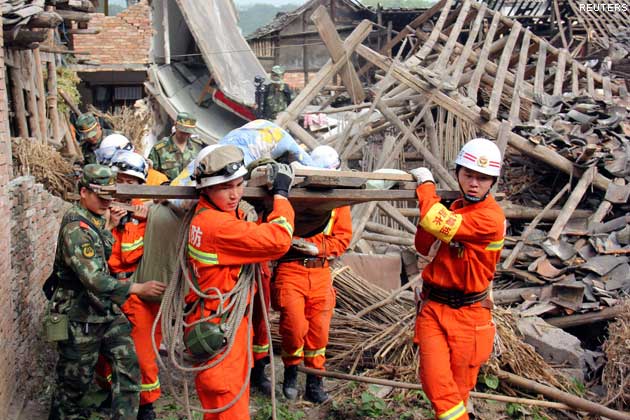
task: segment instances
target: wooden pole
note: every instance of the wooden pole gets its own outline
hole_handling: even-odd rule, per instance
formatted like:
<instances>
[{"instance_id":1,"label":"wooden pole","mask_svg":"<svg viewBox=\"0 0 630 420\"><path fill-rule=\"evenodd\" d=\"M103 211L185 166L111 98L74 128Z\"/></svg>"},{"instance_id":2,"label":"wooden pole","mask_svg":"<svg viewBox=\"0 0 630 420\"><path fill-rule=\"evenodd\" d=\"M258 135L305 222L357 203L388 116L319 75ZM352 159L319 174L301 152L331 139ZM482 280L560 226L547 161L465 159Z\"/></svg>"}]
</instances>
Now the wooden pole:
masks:
<instances>
[{"instance_id":1,"label":"wooden pole","mask_svg":"<svg viewBox=\"0 0 630 420\"><path fill-rule=\"evenodd\" d=\"M41 133L37 99L35 93L36 87L36 83L34 79L36 77L34 61L32 51L24 51L24 55L23 57L26 62L26 66L28 70L25 75L28 79L27 94L26 99L27 109L29 114L28 117L31 135L43 143L44 136Z\"/></svg>"},{"instance_id":2,"label":"wooden pole","mask_svg":"<svg viewBox=\"0 0 630 420\"><path fill-rule=\"evenodd\" d=\"M170 40L169 27L169 22L168 5L171 3L168 1L163 1L163 20L164 42L164 46L165 64L171 64Z\"/></svg>"},{"instance_id":3,"label":"wooden pole","mask_svg":"<svg viewBox=\"0 0 630 420\"><path fill-rule=\"evenodd\" d=\"M560 215L548 233L548 237L554 241L558 240L566 224L570 220L571 215L578 205L587 189L591 184L597 171L597 167L593 166L586 170L573 190L564 206Z\"/></svg>"},{"instance_id":4,"label":"wooden pole","mask_svg":"<svg viewBox=\"0 0 630 420\"><path fill-rule=\"evenodd\" d=\"M323 371L300 366L299 365L298 370L304 373L313 375L350 381L368 383L396 388L422 390L422 386L418 384L408 383L390 380L354 375L331 371ZM471 391L470 396L474 398L486 399L535 406L541 406L561 410L569 410L573 408L568 405L555 402L513 397Z\"/></svg>"},{"instance_id":5,"label":"wooden pole","mask_svg":"<svg viewBox=\"0 0 630 420\"><path fill-rule=\"evenodd\" d=\"M67 105L69 106L73 113L75 113L78 117L81 113L81 112L70 96L61 88L58 88L58 92L59 94Z\"/></svg>"},{"instance_id":6,"label":"wooden pole","mask_svg":"<svg viewBox=\"0 0 630 420\"><path fill-rule=\"evenodd\" d=\"M609 408L597 403L575 396L563 391L536 382L505 371L500 370L497 376L502 380L505 380L517 386L543 395L559 401L570 406L575 410L584 411L614 420L630 420L630 414L617 411Z\"/></svg>"},{"instance_id":7,"label":"wooden pole","mask_svg":"<svg viewBox=\"0 0 630 420\"><path fill-rule=\"evenodd\" d=\"M551 208L559 201L570 188L570 182L562 188L542 210L527 227L523 232L518 242L512 250L509 256L505 260L502 265L503 269L509 269L514 262L528 237L534 230L538 224L549 210Z\"/></svg>"},{"instance_id":8,"label":"wooden pole","mask_svg":"<svg viewBox=\"0 0 630 420\"><path fill-rule=\"evenodd\" d=\"M544 321L550 324L559 328L567 328L585 325L600 321L616 318L624 312L624 306L616 306L614 307L606 308L599 311L581 314L548 318Z\"/></svg>"},{"instance_id":9,"label":"wooden pole","mask_svg":"<svg viewBox=\"0 0 630 420\"><path fill-rule=\"evenodd\" d=\"M48 76L47 82L48 94L47 100L48 110L48 114L52 124L52 130L53 140L55 143L59 141L61 135L57 102L58 102L57 93L57 79L55 58L52 54L51 59L47 64Z\"/></svg>"},{"instance_id":10,"label":"wooden pole","mask_svg":"<svg viewBox=\"0 0 630 420\"><path fill-rule=\"evenodd\" d=\"M24 93L22 79L22 72L17 67L10 66L9 71L11 78L11 91L13 99L13 103L18 132L18 136L25 138L29 137L28 125L26 115ZM13 54L18 60L14 60L14 63L18 61L20 57L21 52L17 52Z\"/></svg>"},{"instance_id":11,"label":"wooden pole","mask_svg":"<svg viewBox=\"0 0 630 420\"><path fill-rule=\"evenodd\" d=\"M42 137L41 138L43 143L47 142L48 136L48 128L46 112L46 94L44 84L42 63L41 61L40 48L33 50L33 55L35 64L36 80L38 96L38 106L39 124Z\"/></svg>"}]
</instances>

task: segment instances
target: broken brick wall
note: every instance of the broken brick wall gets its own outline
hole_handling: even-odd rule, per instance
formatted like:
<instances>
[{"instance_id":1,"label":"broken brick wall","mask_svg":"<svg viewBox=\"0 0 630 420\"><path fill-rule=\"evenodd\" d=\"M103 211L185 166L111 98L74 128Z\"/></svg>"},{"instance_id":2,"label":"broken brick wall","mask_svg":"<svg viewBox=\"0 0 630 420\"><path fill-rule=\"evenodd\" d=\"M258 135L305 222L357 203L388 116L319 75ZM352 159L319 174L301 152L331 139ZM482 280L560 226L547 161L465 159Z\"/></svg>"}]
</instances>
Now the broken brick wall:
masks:
<instances>
[{"instance_id":1,"label":"broken brick wall","mask_svg":"<svg viewBox=\"0 0 630 420\"><path fill-rule=\"evenodd\" d=\"M57 232L62 212L69 204L47 193L41 184L36 184L32 177L13 178L9 113L4 56L3 38L0 33L0 274L0 349L0 418L9 418L10 407L20 406L23 402L42 390L43 380L53 377L52 362L55 354L54 347L41 341L41 317L46 305L41 286L52 270ZM47 358L48 365L41 365L42 358Z\"/></svg>"},{"instance_id":2,"label":"broken brick wall","mask_svg":"<svg viewBox=\"0 0 630 420\"><path fill-rule=\"evenodd\" d=\"M0 335L3 341L3 351L0 355L0 412L11 404L19 406L33 395L42 391L42 385L51 381L54 376L53 369L55 346L42 340L42 321L47 302L44 297L41 288L44 281L51 274L60 220L65 210L70 204L48 193L41 184L37 184L32 176L14 178L6 185L2 202L8 206L9 212L3 225L9 229L8 235L10 246L8 246L10 267L4 270L6 281L0 284ZM3 255L3 265L8 256Z\"/></svg>"},{"instance_id":3,"label":"broken brick wall","mask_svg":"<svg viewBox=\"0 0 630 420\"><path fill-rule=\"evenodd\" d=\"M100 30L99 34L74 35L73 39L75 51L90 52L90 60L98 61L101 65L114 64L148 64L151 38L151 10L147 0L141 0L140 2L128 8L114 16L106 16L101 13L92 13L89 25L90 29Z\"/></svg>"},{"instance_id":4,"label":"broken brick wall","mask_svg":"<svg viewBox=\"0 0 630 420\"><path fill-rule=\"evenodd\" d=\"M0 353L0 413L7 413L12 391L12 363L13 353L10 349L10 336L7 332L11 330L14 316L9 307L9 298L5 290L10 284L12 279L11 272L11 231L9 222L11 218L11 205L8 193L9 188L8 184L12 174L11 146L8 122L8 105L3 40L4 35L0 34L0 219L3 223L0 223L0 273L3 273L0 285L0 342L5 350Z\"/></svg>"}]
</instances>

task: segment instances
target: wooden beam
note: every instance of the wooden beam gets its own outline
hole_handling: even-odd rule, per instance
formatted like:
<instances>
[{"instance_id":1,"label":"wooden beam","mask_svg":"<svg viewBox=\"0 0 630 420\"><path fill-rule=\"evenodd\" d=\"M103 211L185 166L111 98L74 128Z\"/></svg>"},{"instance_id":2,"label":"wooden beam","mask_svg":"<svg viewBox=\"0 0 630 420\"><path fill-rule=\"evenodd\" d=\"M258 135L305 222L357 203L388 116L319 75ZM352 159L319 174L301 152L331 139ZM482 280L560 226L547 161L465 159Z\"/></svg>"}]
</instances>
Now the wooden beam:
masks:
<instances>
[{"instance_id":1,"label":"wooden beam","mask_svg":"<svg viewBox=\"0 0 630 420\"><path fill-rule=\"evenodd\" d=\"M529 237L536 227L546 214L564 195L570 188L570 184L566 184L564 188L559 191L552 199L532 221L522 233L518 241L508 256L502 264L502 268L506 270L510 268L516 259L525 242Z\"/></svg>"},{"instance_id":2,"label":"wooden beam","mask_svg":"<svg viewBox=\"0 0 630 420\"><path fill-rule=\"evenodd\" d=\"M521 86L524 80L525 68L529 57L528 55L531 33L530 31L525 31L522 41L516 75L514 85L514 93L510 110L510 122L514 125L520 122L520 97L522 90Z\"/></svg>"},{"instance_id":3,"label":"wooden beam","mask_svg":"<svg viewBox=\"0 0 630 420\"><path fill-rule=\"evenodd\" d=\"M318 95L320 91L347 62L350 56L355 50L358 45L368 36L372 28L372 23L364 19L344 42L344 54L345 58L335 63L330 60L320 69L311 82L309 82L295 99L291 103L286 110L278 115L275 122L284 128L290 120L295 120L304 108Z\"/></svg>"},{"instance_id":4,"label":"wooden beam","mask_svg":"<svg viewBox=\"0 0 630 420\"><path fill-rule=\"evenodd\" d=\"M586 170L573 190L566 202L560 215L548 233L548 237L554 241L558 240L566 224L569 220L572 213L577 207L587 189L591 184L597 171L597 167L593 166Z\"/></svg>"},{"instance_id":5,"label":"wooden beam","mask_svg":"<svg viewBox=\"0 0 630 420\"><path fill-rule=\"evenodd\" d=\"M433 94L434 102L459 116L463 119L474 124L489 136L496 138L499 127L499 121L485 121L480 117L478 107L466 104L471 101L455 92L451 92L450 97L417 77L404 66L395 63L392 75L402 83L421 93ZM515 133L510 133L509 144L525 154L550 165L568 174L580 175L580 171L574 167L573 163L547 147L535 144ZM356 52L367 60L372 62L384 70L388 69L391 64L391 59L385 57L365 46L359 45ZM598 173L592 183L598 188L606 190L611 180Z\"/></svg>"},{"instance_id":6,"label":"wooden beam","mask_svg":"<svg viewBox=\"0 0 630 420\"><path fill-rule=\"evenodd\" d=\"M24 89L22 81L22 73L19 68L13 67L9 67L9 72L11 79L11 93L13 100L13 108L14 114L17 124L18 133L17 134L19 137L28 138L29 134L28 125L26 115L26 108L24 96Z\"/></svg>"},{"instance_id":7,"label":"wooden beam","mask_svg":"<svg viewBox=\"0 0 630 420\"><path fill-rule=\"evenodd\" d=\"M449 188L456 189L458 188L458 183L448 171L448 170L443 167L441 161L434 156L431 152L411 131L390 109L381 104L377 104L378 109L382 112L385 117L397 126L400 131L404 133L411 143L419 152L423 157L429 166L430 165L437 175Z\"/></svg>"},{"instance_id":8,"label":"wooden beam","mask_svg":"<svg viewBox=\"0 0 630 420\"><path fill-rule=\"evenodd\" d=\"M35 68L36 85L38 93L38 111L40 131L42 136L42 142L47 142L48 136L47 126L48 128L46 113L46 95L43 76L43 71L40 52L40 49L34 49L33 53Z\"/></svg>"},{"instance_id":9,"label":"wooden beam","mask_svg":"<svg viewBox=\"0 0 630 420\"><path fill-rule=\"evenodd\" d=\"M325 7L321 5L311 14L311 19L315 24L318 29L320 36L328 50L334 64L346 56L342 41L338 34L334 24L327 12ZM350 60L340 69L340 73L343 84L348 89L348 93L355 104L361 103L365 98L365 94L361 82Z\"/></svg>"},{"instance_id":10,"label":"wooden beam","mask_svg":"<svg viewBox=\"0 0 630 420\"><path fill-rule=\"evenodd\" d=\"M490 111L490 118L493 119L497 118L500 103L503 90L503 86L508 69L509 64L513 49L521 30L521 26L519 22L515 22L511 29L510 35L507 37L507 41L502 53L498 67L497 73L491 95L488 107Z\"/></svg>"}]
</instances>

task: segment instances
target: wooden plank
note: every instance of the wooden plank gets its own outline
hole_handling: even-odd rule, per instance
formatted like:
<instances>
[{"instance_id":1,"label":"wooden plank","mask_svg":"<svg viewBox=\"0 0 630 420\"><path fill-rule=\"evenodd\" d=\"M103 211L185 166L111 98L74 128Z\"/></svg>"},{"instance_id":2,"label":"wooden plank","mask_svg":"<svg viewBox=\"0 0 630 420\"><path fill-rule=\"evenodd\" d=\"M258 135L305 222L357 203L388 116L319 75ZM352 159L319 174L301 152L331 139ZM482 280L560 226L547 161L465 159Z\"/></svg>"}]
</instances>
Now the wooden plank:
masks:
<instances>
[{"instance_id":1,"label":"wooden plank","mask_svg":"<svg viewBox=\"0 0 630 420\"><path fill-rule=\"evenodd\" d=\"M470 82L468 86L468 96L473 102L477 102L477 90L478 90L482 75L485 71L485 64L487 60L490 47L499 22L499 14L495 13L492 20L489 28L480 54L477 60L477 64Z\"/></svg>"},{"instance_id":2,"label":"wooden plank","mask_svg":"<svg viewBox=\"0 0 630 420\"><path fill-rule=\"evenodd\" d=\"M345 59L339 61L334 63L330 59L324 65L291 103L284 112L280 113L275 122L280 126L285 127L289 121L294 120L307 105L318 95L321 90L346 63L346 61L359 44L368 36L372 28L371 22L367 20L363 20L351 34L344 40L344 49Z\"/></svg>"},{"instance_id":3,"label":"wooden plank","mask_svg":"<svg viewBox=\"0 0 630 420\"><path fill-rule=\"evenodd\" d=\"M397 80L420 93L432 94L436 104L445 108L464 120L474 124L483 132L492 137L496 137L498 132L499 124L496 120L490 121L485 121L481 118L477 107L466 105L471 101L457 92L451 92L447 95L416 76L403 65L394 62L394 69L392 74ZM547 147L535 144L515 133L510 133L509 144L523 153L562 171L568 174L580 175L579 171L570 160L563 157L556 152ZM359 45L356 50L359 55L384 70L388 69L391 64L391 59L383 56L363 45ZM602 190L606 190L611 180L600 174L596 174L593 185Z\"/></svg>"},{"instance_id":4,"label":"wooden plank","mask_svg":"<svg viewBox=\"0 0 630 420\"><path fill-rule=\"evenodd\" d=\"M525 229L522 233L518 241L506 259L502 262L502 268L507 270L512 266L524 244L539 223L549 211L564 195L570 188L570 182L564 186L540 212Z\"/></svg>"},{"instance_id":5,"label":"wooden plank","mask_svg":"<svg viewBox=\"0 0 630 420\"><path fill-rule=\"evenodd\" d=\"M612 101L611 82L610 77L606 76L603 79L602 87L603 87L604 94L604 98L607 102L611 102Z\"/></svg>"},{"instance_id":6,"label":"wooden plank","mask_svg":"<svg viewBox=\"0 0 630 420\"><path fill-rule=\"evenodd\" d=\"M571 193L564 206L560 215L553 225L548 234L549 238L555 241L558 240L566 224L569 220L573 212L577 207L587 189L591 184L598 169L594 166L586 170Z\"/></svg>"},{"instance_id":7,"label":"wooden plank","mask_svg":"<svg viewBox=\"0 0 630 420\"><path fill-rule=\"evenodd\" d=\"M320 5L311 15L311 19L315 24L324 43L334 63L345 58L345 53L343 43L333 23L324 6ZM346 87L353 103L357 104L363 102L365 95L362 85L352 64L349 60L340 70L341 80Z\"/></svg>"},{"instance_id":8,"label":"wooden plank","mask_svg":"<svg viewBox=\"0 0 630 420\"><path fill-rule=\"evenodd\" d=\"M564 49L568 49L568 43L564 33L564 29L562 21L562 17L560 13L558 4L558 0L553 0L553 6L555 14L556 19L558 24L558 30L559 30L563 46Z\"/></svg>"},{"instance_id":9,"label":"wooden plank","mask_svg":"<svg viewBox=\"0 0 630 420\"><path fill-rule=\"evenodd\" d=\"M514 93L510 111L509 121L514 125L520 122L520 96L522 91L521 86L523 82L526 64L529 58L528 54L531 35L530 31L526 30L522 40L514 86Z\"/></svg>"},{"instance_id":10,"label":"wooden plank","mask_svg":"<svg viewBox=\"0 0 630 420\"><path fill-rule=\"evenodd\" d=\"M595 92L595 87L594 83L593 72L591 68L588 68L586 73L587 77L587 88L588 94L594 98L596 97Z\"/></svg>"},{"instance_id":11,"label":"wooden plank","mask_svg":"<svg viewBox=\"0 0 630 420\"><path fill-rule=\"evenodd\" d=\"M540 42L539 44L538 57L535 72L534 90L533 93L536 96L541 97L544 93L544 80L547 57L547 42ZM530 121L532 121L536 118L539 107L538 105L532 104L530 112Z\"/></svg>"},{"instance_id":12,"label":"wooden plank","mask_svg":"<svg viewBox=\"0 0 630 420\"><path fill-rule=\"evenodd\" d=\"M501 102L501 98L506 74L508 71L508 67L514 46L520 33L521 25L517 20L512 27L508 40L502 53L493 88L488 107L490 111L490 118L493 119L497 118L499 106Z\"/></svg>"},{"instance_id":13,"label":"wooden plank","mask_svg":"<svg viewBox=\"0 0 630 420\"><path fill-rule=\"evenodd\" d=\"M57 80L56 65L54 57L51 61L47 62L47 72L48 76L47 83L47 89L48 93L47 102L48 116L51 121L52 129L52 136L55 143L60 141L61 133L58 110L57 105L58 101L57 90Z\"/></svg>"},{"instance_id":14,"label":"wooden plank","mask_svg":"<svg viewBox=\"0 0 630 420\"><path fill-rule=\"evenodd\" d=\"M465 20L470 9L470 0L464 0L462 7L444 48L440 54L434 66L434 70L441 73L448 63L455 45L460 33Z\"/></svg>"},{"instance_id":15,"label":"wooden plank","mask_svg":"<svg viewBox=\"0 0 630 420\"><path fill-rule=\"evenodd\" d=\"M571 65L572 67L571 71L572 75L572 94L576 96L579 95L579 71L577 65L577 64L574 60Z\"/></svg>"},{"instance_id":16,"label":"wooden plank","mask_svg":"<svg viewBox=\"0 0 630 420\"><path fill-rule=\"evenodd\" d=\"M414 55L413 59L410 63L411 67L420 64L429 54L432 50L442 30L443 26L450 11L453 0L446 0L445 4L428 40L424 43L419 51Z\"/></svg>"},{"instance_id":17,"label":"wooden plank","mask_svg":"<svg viewBox=\"0 0 630 420\"><path fill-rule=\"evenodd\" d=\"M486 12L486 5L482 3L482 7L478 10L476 18L470 31L465 45L454 66L449 80L451 84L456 86L459 84L459 80L468 61L468 59L472 51L473 46L479 32L484 17Z\"/></svg>"},{"instance_id":18,"label":"wooden plank","mask_svg":"<svg viewBox=\"0 0 630 420\"><path fill-rule=\"evenodd\" d=\"M553 95L562 95L563 91L563 86L565 75L565 70L567 58L567 50L560 50L556 70L555 78L554 82Z\"/></svg>"}]
</instances>

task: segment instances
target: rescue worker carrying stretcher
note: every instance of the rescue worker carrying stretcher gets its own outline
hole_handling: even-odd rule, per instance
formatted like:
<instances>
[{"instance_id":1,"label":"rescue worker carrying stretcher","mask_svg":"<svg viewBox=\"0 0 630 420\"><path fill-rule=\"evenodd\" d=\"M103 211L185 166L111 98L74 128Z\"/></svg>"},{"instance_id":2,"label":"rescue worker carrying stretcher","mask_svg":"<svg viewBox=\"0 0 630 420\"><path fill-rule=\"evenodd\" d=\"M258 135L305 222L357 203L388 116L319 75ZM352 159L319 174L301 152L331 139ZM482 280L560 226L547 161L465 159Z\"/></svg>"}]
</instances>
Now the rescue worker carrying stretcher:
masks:
<instances>
[{"instance_id":1,"label":"rescue worker carrying stretcher","mask_svg":"<svg viewBox=\"0 0 630 420\"><path fill-rule=\"evenodd\" d=\"M333 209L329 220L325 227L302 238L294 237L292 249L280 259L275 270L272 286L272 306L281 313L279 331L281 336L282 358L284 365L284 373L283 392L286 398L292 400L297 398L297 367L303 362L306 367L324 371L330 324L335 304L335 291L333 287L329 263L329 259L341 256L346 250L352 240L352 224L350 206ZM338 169L340 162L337 152L331 146L318 146L311 156L316 167L332 170ZM328 399L321 376L309 374L306 379L305 399L317 403L322 403Z\"/></svg>"},{"instance_id":2,"label":"rescue worker carrying stretcher","mask_svg":"<svg viewBox=\"0 0 630 420\"><path fill-rule=\"evenodd\" d=\"M155 420L153 404L161 395L156 356L152 345L151 330L160 306L159 299L145 300L132 293L121 308L131 325L131 336L134 342L141 374L140 406L137 420ZM134 282L131 278L144 254L144 239L148 216L149 206L139 199L134 199L129 201L135 210L125 215L118 225L111 230L114 240L111 256L108 260L110 273L123 283ZM146 184L148 165L144 157L123 147L115 152L110 159L111 167L116 170L117 184ZM96 367L97 381L107 390L111 385L112 369L106 359L101 355ZM155 340L158 346L162 339L161 324L158 322L155 334ZM104 143L114 135L105 138ZM141 284L143 279L135 278Z\"/></svg>"},{"instance_id":3,"label":"rescue worker carrying stretcher","mask_svg":"<svg viewBox=\"0 0 630 420\"><path fill-rule=\"evenodd\" d=\"M492 301L490 287L504 242L505 230L505 217L501 208L490 194L490 190L499 178L502 159L498 147L488 139L476 138L465 144L456 158L456 175L463 197L453 202L449 209L442 205L436 191L435 181L429 169L419 168L410 171L419 184L416 191L419 201L420 221L415 238L415 246L420 254L427 255L434 242L440 240L436 256L423 271L423 287L418 299L414 342L419 345L420 363L420 380L439 420L460 420L469 418L466 408L470 391L475 385L480 366L487 361L492 351L495 328L491 315Z\"/></svg>"},{"instance_id":4,"label":"rescue worker carrying stretcher","mask_svg":"<svg viewBox=\"0 0 630 420\"><path fill-rule=\"evenodd\" d=\"M217 145L198 162L194 173L196 188L200 190L200 198L190 225L188 244L188 262L193 283L204 294L214 298L201 298L193 288L186 297L186 303L193 308L186 318L187 330L184 336L190 351L194 345L198 348L212 348L213 344L206 342L205 338L211 339L216 328L196 322L203 318L211 318L203 323L212 323L221 330L223 317L230 315L232 299L218 299L219 295L224 296L240 285L242 271L250 264L256 264L279 258L289 249L294 228L294 211L287 198L293 179L293 173L289 166L280 164L270 165L266 169L273 173L271 190L274 198L273 209L267 218L267 222L259 224L243 220L243 215L238 206L244 192L244 177L247 173L243 160L243 153L238 147L231 145ZM231 346L222 347L216 354L209 353L210 359L202 364L211 366L197 374L195 381L200 402L205 409L214 409L212 413L206 412L203 419L238 420L249 420L249 378L251 342L251 329L248 325L248 309L242 319L234 326ZM247 303L251 306L251 294L247 294Z\"/></svg>"}]
</instances>

